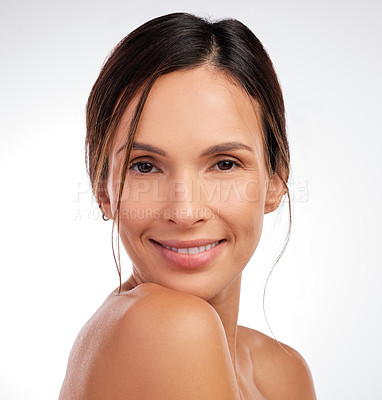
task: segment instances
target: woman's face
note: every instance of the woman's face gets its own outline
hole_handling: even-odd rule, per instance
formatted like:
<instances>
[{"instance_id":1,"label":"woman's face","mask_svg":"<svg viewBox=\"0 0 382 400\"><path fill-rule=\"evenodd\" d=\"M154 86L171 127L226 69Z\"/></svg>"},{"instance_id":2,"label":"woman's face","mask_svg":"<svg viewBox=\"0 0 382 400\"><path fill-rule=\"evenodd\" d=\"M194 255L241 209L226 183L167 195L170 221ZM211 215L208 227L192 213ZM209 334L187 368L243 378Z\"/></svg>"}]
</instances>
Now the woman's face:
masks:
<instances>
[{"instance_id":1,"label":"woman's face","mask_svg":"<svg viewBox=\"0 0 382 400\"><path fill-rule=\"evenodd\" d=\"M261 235L264 211L269 197L268 179L263 150L260 116L256 102L248 97L242 89L214 68L205 66L186 71L177 71L160 77L155 83L149 94L139 124L130 158L120 210L120 238L133 264L133 276L138 283L153 282L172 289L192 294L207 300L213 297L232 282L240 274L255 250ZM110 203L102 202L105 212L110 218L116 209L120 170L125 155L123 145L126 141L130 122L138 100L138 95L126 110L116 133L109 165L108 192Z\"/></svg>"}]
</instances>

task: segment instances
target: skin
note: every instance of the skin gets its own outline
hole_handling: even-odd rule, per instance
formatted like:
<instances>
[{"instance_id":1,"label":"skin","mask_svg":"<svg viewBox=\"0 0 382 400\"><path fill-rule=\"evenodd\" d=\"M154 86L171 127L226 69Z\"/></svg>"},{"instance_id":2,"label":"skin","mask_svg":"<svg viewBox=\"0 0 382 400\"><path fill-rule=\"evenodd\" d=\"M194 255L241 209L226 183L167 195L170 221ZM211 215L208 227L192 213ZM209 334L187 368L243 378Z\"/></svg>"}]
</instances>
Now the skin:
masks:
<instances>
[{"instance_id":1,"label":"skin","mask_svg":"<svg viewBox=\"0 0 382 400\"><path fill-rule=\"evenodd\" d=\"M122 198L119 236L133 264L133 273L123 286L122 296L111 295L98 313L110 315L110 301L114 304L112 310L125 310L138 298L146 298L148 292L157 298L144 313L149 313L161 304L165 302L168 315L179 316L176 326L180 328L185 315L206 315L205 321L211 321L211 329L223 334L227 357L231 362L225 380L233 376L239 393L226 398L257 399L316 399L309 370L301 356L288 346L289 354L273 340L258 332L237 325L242 271L255 251L261 236L264 214L277 208L285 191L278 175L268 176L264 154L259 107L233 80L208 65L191 70L174 72L161 77L155 83L148 97L134 142L154 146L164 154L135 148L131 153L129 169ZM225 240L224 246L216 257L201 268L186 270L174 266L160 256L150 240L190 240L199 238ZM124 155L123 147L138 96L126 110L115 136L110 160L108 182L100 199L104 214L112 219L116 210L119 173ZM111 362L115 363L128 333L121 336L113 332L111 343L119 343ZM205 153L214 146L235 142L247 147ZM165 340L159 349L153 348L146 364L153 362L153 357L166 346ZM186 335L191 327L184 326L182 335ZM81 352L79 343L74 351ZM138 356L145 357L143 348ZM115 366L115 371L121 370L122 366ZM217 357L212 353L209 362ZM104 376L106 372L98 372L98 376ZM185 312L183 305L190 306ZM124 300L116 303L118 297Z\"/></svg>"},{"instance_id":2,"label":"skin","mask_svg":"<svg viewBox=\"0 0 382 400\"><path fill-rule=\"evenodd\" d=\"M166 152L166 157L140 150L132 151L130 160L150 162L154 167L150 173L143 174L131 169L125 184L121 209L121 225L119 233L122 242L133 263L133 273L130 282L134 286L147 282L153 282L168 288L197 296L209 302L217 311L225 328L232 356L235 360L237 317L238 313L241 273L255 250L260 239L264 213L272 211L276 208L284 192L281 181L277 175L270 179L266 169L258 107L242 90L219 72L209 66L187 71L179 71L160 77L150 92L136 135L136 142L152 145ZM171 267L159 257L150 242L151 238L159 240L171 239L186 240L200 238L227 239L224 251L206 268L190 273ZM116 133L108 184L108 197L103 198L102 207L106 216L112 218L116 209L118 181L123 153L117 151L123 146L135 103L128 108ZM238 142L250 147L253 151L243 150L230 151L203 157L199 156L213 146L228 142ZM231 160L241 164L224 171L218 169L217 162ZM160 218L150 217L148 210L154 210L160 214ZM197 194L198 187L205 188L206 196ZM129 218L133 211L144 218ZM178 191L173 195L175 185Z\"/></svg>"}]
</instances>

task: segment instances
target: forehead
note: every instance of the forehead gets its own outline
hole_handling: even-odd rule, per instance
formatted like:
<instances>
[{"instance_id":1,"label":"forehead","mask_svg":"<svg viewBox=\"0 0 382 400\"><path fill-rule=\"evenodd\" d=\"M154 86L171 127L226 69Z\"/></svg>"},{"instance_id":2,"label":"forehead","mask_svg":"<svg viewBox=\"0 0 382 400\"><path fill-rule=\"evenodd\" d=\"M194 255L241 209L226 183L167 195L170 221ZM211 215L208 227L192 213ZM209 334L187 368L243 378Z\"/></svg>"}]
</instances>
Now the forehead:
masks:
<instances>
[{"instance_id":1,"label":"forehead","mask_svg":"<svg viewBox=\"0 0 382 400\"><path fill-rule=\"evenodd\" d=\"M211 146L220 142L241 141L249 146L262 149L262 139L260 110L256 101L246 94L244 90L225 74L209 65L193 69L177 71L159 77L152 87L145 104L139 123L135 138L136 141L153 144L160 147L169 146L173 147L186 145L193 148ZM116 133L114 150L116 150L126 142L129 126L140 96L139 92L126 109Z\"/></svg>"}]
</instances>

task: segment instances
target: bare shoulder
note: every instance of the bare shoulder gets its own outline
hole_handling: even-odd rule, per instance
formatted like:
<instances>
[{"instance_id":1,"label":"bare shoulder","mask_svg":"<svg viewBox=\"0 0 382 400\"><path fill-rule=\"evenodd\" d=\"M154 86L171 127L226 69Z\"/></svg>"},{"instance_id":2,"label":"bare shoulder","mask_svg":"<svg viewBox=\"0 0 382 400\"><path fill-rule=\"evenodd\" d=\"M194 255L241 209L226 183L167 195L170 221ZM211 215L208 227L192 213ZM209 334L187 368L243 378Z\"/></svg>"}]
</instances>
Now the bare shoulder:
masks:
<instances>
[{"instance_id":1,"label":"bare shoulder","mask_svg":"<svg viewBox=\"0 0 382 400\"><path fill-rule=\"evenodd\" d=\"M253 364L253 372L256 385L266 398L274 400L315 400L316 398L312 376L309 368L303 357L296 350L285 344L278 342L274 339L258 331L248 328L240 326L239 331L242 339L249 347Z\"/></svg>"},{"instance_id":2,"label":"bare shoulder","mask_svg":"<svg viewBox=\"0 0 382 400\"><path fill-rule=\"evenodd\" d=\"M194 296L165 288L159 285L151 283L147 283L138 286L132 292L136 299L133 306L126 309L120 321L121 326L116 332L117 336L123 332L123 336L144 334L147 342L151 336L158 339L158 334L169 334L168 329L171 328L173 337L182 337L188 333L191 327L197 333L202 334L204 329L208 330L212 330L219 335L224 332L220 319L213 307L203 300ZM152 331L153 324L155 324L155 331ZM159 342L154 339L154 343Z\"/></svg>"},{"instance_id":3,"label":"bare shoulder","mask_svg":"<svg viewBox=\"0 0 382 400\"><path fill-rule=\"evenodd\" d=\"M85 340L83 347L93 355L82 359L87 374L82 373L82 385L80 389L72 392L81 393L81 396L63 397L61 399L103 400L107 398L111 400L123 399L136 400L155 399L159 400L192 399L240 399L237 384L225 337L224 330L216 311L206 302L194 296L167 289L155 284L143 284L130 291L126 296L115 296L105 305L92 325L94 330L97 325L101 333L98 339L94 339L94 334L88 328L89 339ZM115 314L114 319L109 317L110 313Z\"/></svg>"}]
</instances>

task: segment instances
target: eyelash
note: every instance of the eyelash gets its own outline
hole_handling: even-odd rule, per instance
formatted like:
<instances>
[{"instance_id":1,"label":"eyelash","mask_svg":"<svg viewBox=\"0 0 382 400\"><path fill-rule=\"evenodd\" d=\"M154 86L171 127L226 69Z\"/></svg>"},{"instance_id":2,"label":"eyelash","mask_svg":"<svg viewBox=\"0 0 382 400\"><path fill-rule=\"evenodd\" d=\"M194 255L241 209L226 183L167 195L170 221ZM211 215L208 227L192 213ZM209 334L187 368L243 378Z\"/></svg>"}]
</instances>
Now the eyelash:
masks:
<instances>
[{"instance_id":1,"label":"eyelash","mask_svg":"<svg viewBox=\"0 0 382 400\"><path fill-rule=\"evenodd\" d=\"M132 171L132 173L140 175L146 175L152 173L160 172L160 169L155 166L152 162L144 160L138 160L140 161L132 162L128 169ZM237 167L242 168L244 167L239 163L239 162L229 158L222 158L214 163L213 167L217 166L219 163L227 161L233 164L235 166L234 167L227 170L223 170L212 168L208 169L211 170L215 170L221 172L226 173L234 171ZM157 171L144 172L134 170L135 166L136 167L143 164L148 164L154 168L158 170Z\"/></svg>"}]
</instances>

